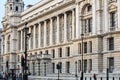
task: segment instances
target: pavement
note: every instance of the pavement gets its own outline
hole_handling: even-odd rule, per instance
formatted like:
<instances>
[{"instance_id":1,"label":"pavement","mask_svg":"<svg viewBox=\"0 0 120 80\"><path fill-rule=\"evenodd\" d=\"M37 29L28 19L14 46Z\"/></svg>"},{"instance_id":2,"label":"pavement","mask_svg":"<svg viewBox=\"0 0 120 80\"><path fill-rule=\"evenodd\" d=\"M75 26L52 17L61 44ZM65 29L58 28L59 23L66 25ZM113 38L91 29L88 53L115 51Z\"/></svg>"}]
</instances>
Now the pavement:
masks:
<instances>
[{"instance_id":1,"label":"pavement","mask_svg":"<svg viewBox=\"0 0 120 80\"><path fill-rule=\"evenodd\" d=\"M12 77L9 77L8 80L22 80L22 78L18 77L12 79Z\"/></svg>"}]
</instances>

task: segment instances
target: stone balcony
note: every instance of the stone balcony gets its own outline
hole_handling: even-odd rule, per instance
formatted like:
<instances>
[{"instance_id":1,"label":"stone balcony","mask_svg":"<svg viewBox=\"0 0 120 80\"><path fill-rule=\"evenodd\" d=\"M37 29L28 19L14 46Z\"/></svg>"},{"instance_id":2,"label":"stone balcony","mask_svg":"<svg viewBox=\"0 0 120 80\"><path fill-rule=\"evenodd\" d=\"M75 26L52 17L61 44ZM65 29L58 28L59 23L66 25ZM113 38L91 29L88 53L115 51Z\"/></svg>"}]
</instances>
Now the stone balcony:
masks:
<instances>
[{"instance_id":1,"label":"stone balcony","mask_svg":"<svg viewBox=\"0 0 120 80\"><path fill-rule=\"evenodd\" d=\"M32 61L45 59L50 59L51 58L50 54L41 54L43 55L38 54L36 55L32 55L31 59L28 55L27 61L28 59L28 61L32 60Z\"/></svg>"}]
</instances>

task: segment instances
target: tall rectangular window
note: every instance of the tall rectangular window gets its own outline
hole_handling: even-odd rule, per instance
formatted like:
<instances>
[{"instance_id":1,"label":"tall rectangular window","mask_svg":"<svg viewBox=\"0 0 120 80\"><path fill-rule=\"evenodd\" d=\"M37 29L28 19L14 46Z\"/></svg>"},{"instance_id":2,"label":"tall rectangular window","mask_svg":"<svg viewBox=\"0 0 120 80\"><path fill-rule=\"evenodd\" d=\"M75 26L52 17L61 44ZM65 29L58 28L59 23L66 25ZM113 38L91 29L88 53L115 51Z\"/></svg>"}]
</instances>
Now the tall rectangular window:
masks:
<instances>
[{"instance_id":1,"label":"tall rectangular window","mask_svg":"<svg viewBox=\"0 0 120 80\"><path fill-rule=\"evenodd\" d=\"M89 59L89 72L93 71L92 70L92 59Z\"/></svg>"},{"instance_id":2,"label":"tall rectangular window","mask_svg":"<svg viewBox=\"0 0 120 80\"><path fill-rule=\"evenodd\" d=\"M67 47L66 50L66 54L67 52L66 56L69 57L70 55L70 47Z\"/></svg>"},{"instance_id":3,"label":"tall rectangular window","mask_svg":"<svg viewBox=\"0 0 120 80\"><path fill-rule=\"evenodd\" d=\"M84 42L83 46L84 44L84 53L87 53L87 42Z\"/></svg>"},{"instance_id":4,"label":"tall rectangular window","mask_svg":"<svg viewBox=\"0 0 120 80\"><path fill-rule=\"evenodd\" d=\"M70 62L66 62L66 73L70 73Z\"/></svg>"},{"instance_id":5,"label":"tall rectangular window","mask_svg":"<svg viewBox=\"0 0 120 80\"><path fill-rule=\"evenodd\" d=\"M52 57L55 58L55 50L53 48L52 53Z\"/></svg>"},{"instance_id":6,"label":"tall rectangular window","mask_svg":"<svg viewBox=\"0 0 120 80\"><path fill-rule=\"evenodd\" d=\"M78 53L81 54L81 43L79 43L78 46Z\"/></svg>"},{"instance_id":7,"label":"tall rectangular window","mask_svg":"<svg viewBox=\"0 0 120 80\"><path fill-rule=\"evenodd\" d=\"M108 38L108 45L109 47L108 46L109 50L114 50L114 38L112 37L110 38Z\"/></svg>"},{"instance_id":8,"label":"tall rectangular window","mask_svg":"<svg viewBox=\"0 0 120 80\"><path fill-rule=\"evenodd\" d=\"M87 60L84 60L84 73L86 73L87 69Z\"/></svg>"},{"instance_id":9,"label":"tall rectangular window","mask_svg":"<svg viewBox=\"0 0 120 80\"><path fill-rule=\"evenodd\" d=\"M89 41L89 48L91 54L92 52L92 41Z\"/></svg>"},{"instance_id":10,"label":"tall rectangular window","mask_svg":"<svg viewBox=\"0 0 120 80\"><path fill-rule=\"evenodd\" d=\"M55 73L55 63L52 63L52 72Z\"/></svg>"},{"instance_id":11,"label":"tall rectangular window","mask_svg":"<svg viewBox=\"0 0 120 80\"><path fill-rule=\"evenodd\" d=\"M81 60L79 60L78 63L78 71L80 74L81 68Z\"/></svg>"},{"instance_id":12,"label":"tall rectangular window","mask_svg":"<svg viewBox=\"0 0 120 80\"><path fill-rule=\"evenodd\" d=\"M92 18L89 18L88 21L88 32L92 32Z\"/></svg>"},{"instance_id":13,"label":"tall rectangular window","mask_svg":"<svg viewBox=\"0 0 120 80\"><path fill-rule=\"evenodd\" d=\"M62 62L59 62L60 68L60 73L62 73Z\"/></svg>"},{"instance_id":14,"label":"tall rectangular window","mask_svg":"<svg viewBox=\"0 0 120 80\"><path fill-rule=\"evenodd\" d=\"M107 58L109 59L109 72L112 73L114 69L114 57Z\"/></svg>"},{"instance_id":15,"label":"tall rectangular window","mask_svg":"<svg viewBox=\"0 0 120 80\"><path fill-rule=\"evenodd\" d=\"M62 57L62 48L59 48L58 51L58 56L61 57Z\"/></svg>"},{"instance_id":16,"label":"tall rectangular window","mask_svg":"<svg viewBox=\"0 0 120 80\"><path fill-rule=\"evenodd\" d=\"M48 54L48 50L47 51L46 49L45 54Z\"/></svg>"},{"instance_id":17,"label":"tall rectangular window","mask_svg":"<svg viewBox=\"0 0 120 80\"><path fill-rule=\"evenodd\" d=\"M116 17L117 19L116 12L111 12L110 15L110 30L114 30L116 26L117 21Z\"/></svg>"}]
</instances>

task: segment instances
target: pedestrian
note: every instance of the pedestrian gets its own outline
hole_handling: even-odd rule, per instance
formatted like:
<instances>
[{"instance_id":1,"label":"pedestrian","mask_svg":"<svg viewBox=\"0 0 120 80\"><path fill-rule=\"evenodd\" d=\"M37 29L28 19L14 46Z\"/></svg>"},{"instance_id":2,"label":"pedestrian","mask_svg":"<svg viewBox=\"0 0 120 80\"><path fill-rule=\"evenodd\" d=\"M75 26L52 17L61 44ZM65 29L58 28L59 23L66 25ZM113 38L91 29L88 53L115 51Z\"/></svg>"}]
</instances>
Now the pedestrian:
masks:
<instances>
[{"instance_id":1,"label":"pedestrian","mask_svg":"<svg viewBox=\"0 0 120 80\"><path fill-rule=\"evenodd\" d=\"M94 80L97 80L96 75L95 73L93 76Z\"/></svg>"}]
</instances>

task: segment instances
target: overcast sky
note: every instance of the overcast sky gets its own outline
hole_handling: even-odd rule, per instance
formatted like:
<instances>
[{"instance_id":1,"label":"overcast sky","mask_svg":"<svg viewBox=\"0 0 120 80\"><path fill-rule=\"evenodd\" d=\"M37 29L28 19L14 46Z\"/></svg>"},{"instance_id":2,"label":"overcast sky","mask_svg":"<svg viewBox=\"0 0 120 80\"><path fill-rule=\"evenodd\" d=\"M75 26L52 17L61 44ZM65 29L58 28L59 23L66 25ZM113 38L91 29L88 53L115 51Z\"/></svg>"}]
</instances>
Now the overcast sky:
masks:
<instances>
[{"instance_id":1,"label":"overcast sky","mask_svg":"<svg viewBox=\"0 0 120 80\"><path fill-rule=\"evenodd\" d=\"M0 3L0 28L2 28L2 24L1 23L2 17L4 17L4 14L5 10L4 12L5 6L4 7L5 3L7 0L2 0ZM32 4L32 5L37 3L38 2L42 0L23 0L25 5L25 8L28 4Z\"/></svg>"}]
</instances>

